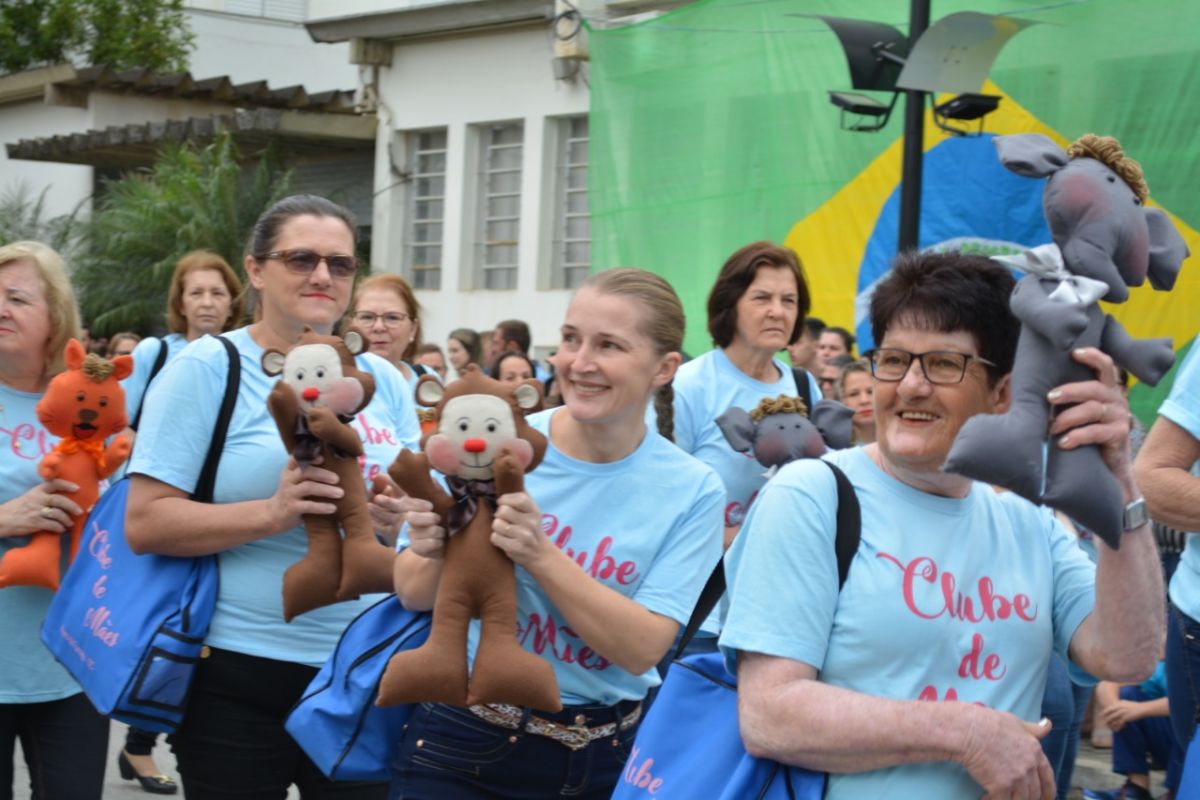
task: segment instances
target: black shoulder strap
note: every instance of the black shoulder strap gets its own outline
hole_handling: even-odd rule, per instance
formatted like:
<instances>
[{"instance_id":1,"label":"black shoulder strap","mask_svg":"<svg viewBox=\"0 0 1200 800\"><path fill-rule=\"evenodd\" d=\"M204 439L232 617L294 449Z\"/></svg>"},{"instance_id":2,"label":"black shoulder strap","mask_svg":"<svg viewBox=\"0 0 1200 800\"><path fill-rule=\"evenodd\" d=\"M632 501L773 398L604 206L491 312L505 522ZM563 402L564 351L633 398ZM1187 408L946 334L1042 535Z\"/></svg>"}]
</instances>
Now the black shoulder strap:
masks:
<instances>
[{"instance_id":1,"label":"black shoulder strap","mask_svg":"<svg viewBox=\"0 0 1200 800\"><path fill-rule=\"evenodd\" d=\"M152 367L141 396L138 409L130 425L133 430L137 430L145 403L145 398L154 379L161 370L165 364L168 352L168 345L165 339L159 339L160 347Z\"/></svg>"},{"instance_id":2,"label":"black shoulder strap","mask_svg":"<svg viewBox=\"0 0 1200 800\"><path fill-rule=\"evenodd\" d=\"M833 472L836 482L838 500L834 549L837 561L839 585L839 592L844 585L854 556L858 549L861 537L861 509L853 486L842 470L831 462L820 460ZM688 621L672 659L678 658L704 621L712 612L726 588L723 557L706 582L692 614Z\"/></svg>"},{"instance_id":3,"label":"black shoulder strap","mask_svg":"<svg viewBox=\"0 0 1200 800\"><path fill-rule=\"evenodd\" d=\"M240 383L241 372L240 355L234 345L222 335L214 337L226 348L229 364L228 375L224 395L209 447L196 488L192 495L193 499L203 502L212 502L217 471L223 450L226 436L237 399Z\"/></svg>"},{"instance_id":4,"label":"black shoulder strap","mask_svg":"<svg viewBox=\"0 0 1200 800\"><path fill-rule=\"evenodd\" d=\"M432 374L432 370L427 366L407 361L404 362L416 375L421 376L428 374Z\"/></svg>"},{"instance_id":5,"label":"black shoulder strap","mask_svg":"<svg viewBox=\"0 0 1200 800\"><path fill-rule=\"evenodd\" d=\"M792 370L797 389L798 395L803 401L810 415L813 407L811 389L807 371L799 367L793 367Z\"/></svg>"}]
</instances>

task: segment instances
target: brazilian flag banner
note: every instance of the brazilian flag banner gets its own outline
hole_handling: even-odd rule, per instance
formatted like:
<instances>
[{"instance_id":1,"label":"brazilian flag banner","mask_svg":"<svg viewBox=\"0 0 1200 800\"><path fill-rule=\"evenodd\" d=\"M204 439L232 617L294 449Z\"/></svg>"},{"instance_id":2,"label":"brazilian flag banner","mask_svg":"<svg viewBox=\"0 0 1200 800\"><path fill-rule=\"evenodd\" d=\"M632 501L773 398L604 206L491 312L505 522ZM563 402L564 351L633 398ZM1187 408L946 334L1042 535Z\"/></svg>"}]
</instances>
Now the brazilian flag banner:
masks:
<instances>
[{"instance_id":1,"label":"brazilian flag banner","mask_svg":"<svg viewBox=\"0 0 1200 800\"><path fill-rule=\"evenodd\" d=\"M800 255L813 297L812 315L856 331L863 347L871 346L865 311L871 288L885 273L896 251L904 105L877 134L842 130L827 92L851 89L845 57L834 33L812 14L851 17L889 24L907 33L907 3L883 0L701 0L671 13L627 27L589 30L591 59L590 182L594 267L641 266L669 279L683 299L689 322L685 347L694 355L709 349L703 304L720 264L738 247L760 238L785 243ZM1194 254L1200 252L1200 116L1199 4L1154 0L1009 1L1002 8L951 0L932 3L931 22L958 10L1000 13L1033 22L1002 49L981 92L1002 97L998 110L985 118L982 136L956 137L937 129L926 106L920 247L1002 255L1051 241L1041 210L1042 181L1015 176L999 164L992 137L1038 131L1065 145L1087 132L1115 136L1144 169L1154 205L1169 213ZM1135 288L1128 303L1107 307L1135 337L1171 337L1181 357L1200 327L1200 270L1189 257L1172 293ZM1130 398L1136 413L1149 423L1170 384L1171 375L1158 387L1135 386Z\"/></svg>"}]
</instances>

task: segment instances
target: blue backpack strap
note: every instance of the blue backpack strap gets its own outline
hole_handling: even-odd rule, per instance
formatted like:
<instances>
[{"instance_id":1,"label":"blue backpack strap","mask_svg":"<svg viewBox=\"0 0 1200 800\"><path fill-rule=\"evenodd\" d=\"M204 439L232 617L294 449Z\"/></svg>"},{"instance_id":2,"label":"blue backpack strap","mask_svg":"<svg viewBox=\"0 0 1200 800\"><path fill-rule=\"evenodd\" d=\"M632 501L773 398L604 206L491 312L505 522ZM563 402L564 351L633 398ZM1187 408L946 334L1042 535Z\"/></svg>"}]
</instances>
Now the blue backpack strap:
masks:
<instances>
[{"instance_id":1,"label":"blue backpack strap","mask_svg":"<svg viewBox=\"0 0 1200 800\"><path fill-rule=\"evenodd\" d=\"M160 347L153 364L145 387L142 393L138 409L133 419L130 424L130 428L136 431L138 427L144 406L146 395L154 379L161 370L165 364L168 352L168 347L167 342L163 339L159 339Z\"/></svg>"},{"instance_id":2,"label":"blue backpack strap","mask_svg":"<svg viewBox=\"0 0 1200 800\"><path fill-rule=\"evenodd\" d=\"M842 470L828 461L819 460L833 472L837 486L838 505L834 548L838 566L839 592L844 585L854 556L858 549L861 537L861 509L853 486ZM688 621L672 659L678 659L703 622L711 614L726 589L723 557L706 582L692 614Z\"/></svg>"},{"instance_id":3,"label":"blue backpack strap","mask_svg":"<svg viewBox=\"0 0 1200 800\"><path fill-rule=\"evenodd\" d=\"M215 336L226 350L229 363L228 375L224 394L208 451L194 492L192 496L195 500L208 503L212 502L217 471L223 450L227 433L237 399L240 383L241 372L240 355L234 345L223 336Z\"/></svg>"}]
</instances>

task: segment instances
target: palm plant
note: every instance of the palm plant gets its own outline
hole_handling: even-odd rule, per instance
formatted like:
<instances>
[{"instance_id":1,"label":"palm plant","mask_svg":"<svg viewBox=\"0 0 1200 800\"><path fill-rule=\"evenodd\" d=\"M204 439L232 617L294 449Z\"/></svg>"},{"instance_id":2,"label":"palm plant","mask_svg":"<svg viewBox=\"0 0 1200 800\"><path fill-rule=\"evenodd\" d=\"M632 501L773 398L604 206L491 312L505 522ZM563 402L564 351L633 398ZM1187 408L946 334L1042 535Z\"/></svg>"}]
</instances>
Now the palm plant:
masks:
<instances>
[{"instance_id":1,"label":"palm plant","mask_svg":"<svg viewBox=\"0 0 1200 800\"><path fill-rule=\"evenodd\" d=\"M70 260L77 225L74 213L47 219L45 215L45 202L49 186L34 198L27 184L19 183L6 189L0 196L0 246L16 241L29 240L39 241L52 247Z\"/></svg>"},{"instance_id":2,"label":"palm plant","mask_svg":"<svg viewBox=\"0 0 1200 800\"><path fill-rule=\"evenodd\" d=\"M258 215L286 193L292 173L283 170L269 149L251 171L241 168L232 139L226 132L201 149L179 144L163 148L153 168L105 183L92 215L83 230L84 255L79 258L73 280L81 299L81 307L95 334L104 335L122 329L148 331L161 329L170 278L178 257L194 249L209 249L223 256L242 277L242 248Z\"/></svg>"}]
</instances>

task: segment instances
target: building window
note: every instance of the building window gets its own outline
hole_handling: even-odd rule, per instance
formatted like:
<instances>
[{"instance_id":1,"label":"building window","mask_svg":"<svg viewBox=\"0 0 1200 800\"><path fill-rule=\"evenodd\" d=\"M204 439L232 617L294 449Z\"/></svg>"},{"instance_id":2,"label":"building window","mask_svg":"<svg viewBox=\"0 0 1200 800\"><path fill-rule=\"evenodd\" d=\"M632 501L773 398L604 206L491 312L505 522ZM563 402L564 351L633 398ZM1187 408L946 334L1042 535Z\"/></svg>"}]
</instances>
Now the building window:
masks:
<instances>
[{"instance_id":1,"label":"building window","mask_svg":"<svg viewBox=\"0 0 1200 800\"><path fill-rule=\"evenodd\" d=\"M477 233L477 262L479 266L479 286L485 289L517 289L518 256L523 148L523 128L521 122L487 126L481 130L479 189L480 206Z\"/></svg>"},{"instance_id":2,"label":"building window","mask_svg":"<svg viewBox=\"0 0 1200 800\"><path fill-rule=\"evenodd\" d=\"M587 189L588 151L588 121L585 116L560 120L555 177L557 183L553 246L552 287L570 289L579 287L588 275L591 263L590 216Z\"/></svg>"},{"instance_id":3,"label":"building window","mask_svg":"<svg viewBox=\"0 0 1200 800\"><path fill-rule=\"evenodd\" d=\"M436 130L410 133L410 139L412 172L408 197L406 243L406 270L414 289L440 289L444 208L447 133L445 129Z\"/></svg>"},{"instance_id":4,"label":"building window","mask_svg":"<svg viewBox=\"0 0 1200 800\"><path fill-rule=\"evenodd\" d=\"M224 11L230 13L261 17L272 19L302 22L307 18L307 0L225 0Z\"/></svg>"}]
</instances>

